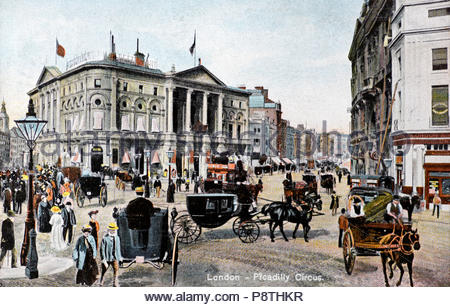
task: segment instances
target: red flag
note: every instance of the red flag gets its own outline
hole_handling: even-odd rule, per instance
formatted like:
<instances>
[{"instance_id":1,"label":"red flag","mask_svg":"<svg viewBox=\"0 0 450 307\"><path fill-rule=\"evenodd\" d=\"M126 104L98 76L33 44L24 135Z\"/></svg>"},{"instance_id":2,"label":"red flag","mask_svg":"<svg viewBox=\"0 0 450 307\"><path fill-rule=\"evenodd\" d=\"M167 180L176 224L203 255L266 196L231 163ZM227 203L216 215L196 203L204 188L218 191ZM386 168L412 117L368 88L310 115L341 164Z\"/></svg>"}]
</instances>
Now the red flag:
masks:
<instances>
[{"instance_id":1,"label":"red flag","mask_svg":"<svg viewBox=\"0 0 450 307\"><path fill-rule=\"evenodd\" d=\"M62 57L66 56L65 55L65 50L63 46L59 44L58 40L56 38L56 54Z\"/></svg>"}]
</instances>

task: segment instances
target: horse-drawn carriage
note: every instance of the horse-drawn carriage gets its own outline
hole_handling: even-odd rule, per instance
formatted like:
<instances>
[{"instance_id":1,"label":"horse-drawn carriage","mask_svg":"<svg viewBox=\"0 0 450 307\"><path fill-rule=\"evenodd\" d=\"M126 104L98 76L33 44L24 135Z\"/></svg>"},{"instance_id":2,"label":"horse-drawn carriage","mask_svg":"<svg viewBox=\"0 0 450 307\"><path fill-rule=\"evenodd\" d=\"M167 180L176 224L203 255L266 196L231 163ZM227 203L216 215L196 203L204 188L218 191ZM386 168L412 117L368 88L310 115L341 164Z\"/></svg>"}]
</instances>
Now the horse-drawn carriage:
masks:
<instances>
[{"instance_id":1,"label":"horse-drawn carriage","mask_svg":"<svg viewBox=\"0 0 450 307\"><path fill-rule=\"evenodd\" d=\"M153 207L152 202L142 197L138 197L128 203L127 207L120 209L114 208L113 216L116 220L119 227L118 234L120 241L121 253L123 258L123 262L121 266L126 268L135 263L147 263L158 269L162 269L165 263L171 264L172 272L172 285L175 285L178 261L178 256L177 237L171 240L168 229L168 209Z\"/></svg>"},{"instance_id":2,"label":"horse-drawn carriage","mask_svg":"<svg viewBox=\"0 0 450 307\"><path fill-rule=\"evenodd\" d=\"M117 189L125 191L126 183L131 183L133 179L132 175L126 170L117 170L115 173L115 184Z\"/></svg>"},{"instance_id":3,"label":"horse-drawn carriage","mask_svg":"<svg viewBox=\"0 0 450 307\"><path fill-rule=\"evenodd\" d=\"M107 203L107 186L104 181L102 176L98 174L93 173L88 175L84 175L79 178L79 184L76 190L75 196L77 205L81 208L84 206L84 202L87 197L90 201L93 198L98 198L99 204L103 207L105 207Z\"/></svg>"},{"instance_id":4,"label":"horse-drawn carriage","mask_svg":"<svg viewBox=\"0 0 450 307\"><path fill-rule=\"evenodd\" d=\"M315 176L313 173L304 173L301 179L307 183L308 189L311 192L316 192L314 193L318 194L317 179L316 174Z\"/></svg>"},{"instance_id":5,"label":"horse-drawn carriage","mask_svg":"<svg viewBox=\"0 0 450 307\"><path fill-rule=\"evenodd\" d=\"M334 178L333 174L329 173L325 173L320 175L320 184L322 188L326 189L327 193L331 193L334 187Z\"/></svg>"},{"instance_id":6,"label":"horse-drawn carriage","mask_svg":"<svg viewBox=\"0 0 450 307\"><path fill-rule=\"evenodd\" d=\"M362 187L366 186L371 187L381 187L394 191L395 185L395 180L394 178L390 176L372 175L351 175L351 188L358 187Z\"/></svg>"},{"instance_id":7,"label":"horse-drawn carriage","mask_svg":"<svg viewBox=\"0 0 450 307\"><path fill-rule=\"evenodd\" d=\"M412 278L412 263L414 250L420 249L418 230L412 230L411 224L407 224L400 221L394 224L386 222L371 222L367 221L365 216L360 216L356 217L348 217L348 226L344 234L342 244L344 262L346 272L351 276L357 256L381 256L386 286L389 286L386 274L386 261L390 258L389 264L392 278L392 264L395 262L400 269L401 273L400 279L397 285L401 283L403 272L402 263L407 263L410 277L411 286L413 285ZM348 203L348 212L350 212L353 199L357 198L363 207L370 202L382 194L390 195L390 190L384 188L370 187L356 187L351 190Z\"/></svg>"},{"instance_id":8,"label":"horse-drawn carriage","mask_svg":"<svg viewBox=\"0 0 450 307\"><path fill-rule=\"evenodd\" d=\"M203 228L217 228L223 225L235 216L236 218L233 224L233 229L236 235L238 235L242 242L247 243L255 242L259 238L260 230L258 224L265 222L261 220L256 221L250 220L256 213L253 214L249 211L251 204L240 204L236 195L232 194L216 193L210 194L195 194L186 196L186 201L187 211L183 211L178 213L174 207L172 214L172 219L170 225L173 235L177 235L180 242L188 244L196 241L201 234Z\"/></svg>"}]
</instances>

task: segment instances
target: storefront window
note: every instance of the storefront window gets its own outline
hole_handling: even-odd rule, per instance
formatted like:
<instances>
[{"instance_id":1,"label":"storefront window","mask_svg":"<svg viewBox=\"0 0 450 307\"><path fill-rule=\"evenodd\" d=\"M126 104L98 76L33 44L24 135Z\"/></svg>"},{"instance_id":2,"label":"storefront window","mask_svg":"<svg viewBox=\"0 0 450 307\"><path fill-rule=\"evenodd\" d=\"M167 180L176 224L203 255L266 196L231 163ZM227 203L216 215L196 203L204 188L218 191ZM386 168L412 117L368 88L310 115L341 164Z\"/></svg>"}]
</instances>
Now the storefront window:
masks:
<instances>
[{"instance_id":1,"label":"storefront window","mask_svg":"<svg viewBox=\"0 0 450 307\"><path fill-rule=\"evenodd\" d=\"M443 179L442 182L442 194L445 195L450 195L450 178L446 179Z\"/></svg>"}]
</instances>

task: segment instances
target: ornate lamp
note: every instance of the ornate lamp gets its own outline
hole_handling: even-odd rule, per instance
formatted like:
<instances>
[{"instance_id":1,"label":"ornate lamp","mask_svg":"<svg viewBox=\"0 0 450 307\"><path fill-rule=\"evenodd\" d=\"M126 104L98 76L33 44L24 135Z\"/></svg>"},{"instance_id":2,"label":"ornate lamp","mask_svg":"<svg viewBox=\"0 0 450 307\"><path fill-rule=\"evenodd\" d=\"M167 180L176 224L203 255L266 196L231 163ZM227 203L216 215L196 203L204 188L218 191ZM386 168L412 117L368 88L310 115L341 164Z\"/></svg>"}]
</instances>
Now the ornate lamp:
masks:
<instances>
[{"instance_id":1,"label":"ornate lamp","mask_svg":"<svg viewBox=\"0 0 450 307\"><path fill-rule=\"evenodd\" d=\"M38 119L34 110L34 105L31 98L28 105L28 111L25 118L21 120L14 120L20 132L18 137L25 138L29 151L29 192L27 212L27 216L25 220L25 224L24 237L20 257L21 266L26 266L26 275L31 279L38 277L38 271L37 267L38 259L35 243L30 244L31 240L29 236L34 235L35 239L35 224L33 208L33 190L32 186L33 178L33 150L36 144L36 141L42 132L48 121Z\"/></svg>"}]
</instances>

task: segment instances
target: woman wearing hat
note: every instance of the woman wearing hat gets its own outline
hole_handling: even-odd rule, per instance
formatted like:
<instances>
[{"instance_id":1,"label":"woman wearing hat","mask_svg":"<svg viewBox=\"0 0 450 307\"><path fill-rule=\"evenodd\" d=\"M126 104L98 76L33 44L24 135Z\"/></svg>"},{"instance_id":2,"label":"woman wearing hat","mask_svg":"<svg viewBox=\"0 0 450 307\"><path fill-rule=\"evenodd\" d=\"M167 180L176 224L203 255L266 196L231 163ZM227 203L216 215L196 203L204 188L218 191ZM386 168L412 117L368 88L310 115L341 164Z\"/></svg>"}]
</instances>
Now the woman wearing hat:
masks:
<instances>
[{"instance_id":1,"label":"woman wearing hat","mask_svg":"<svg viewBox=\"0 0 450 307\"><path fill-rule=\"evenodd\" d=\"M72 257L76 264L77 269L78 269L76 277L76 284L91 286L98 278L98 267L95 258L97 255L97 249L95 240L91 234L92 229L90 225L85 225L82 229L82 234L77 240L73 252Z\"/></svg>"},{"instance_id":2,"label":"woman wearing hat","mask_svg":"<svg viewBox=\"0 0 450 307\"><path fill-rule=\"evenodd\" d=\"M101 243L100 252L102 264L101 276L100 281L100 285L103 286L104 282L104 276L106 272L111 265L113 267L114 281L114 288L119 286L118 278L119 264L122 260L121 252L120 247L120 239L117 235L117 224L113 222L108 225L108 230L103 238Z\"/></svg>"},{"instance_id":3,"label":"woman wearing hat","mask_svg":"<svg viewBox=\"0 0 450 307\"><path fill-rule=\"evenodd\" d=\"M68 245L64 242L63 235L63 220L61 214L61 210L58 206L54 206L50 209L52 213L53 213L50 219L49 223L51 226L51 247L54 249L58 251L65 249Z\"/></svg>"},{"instance_id":4,"label":"woman wearing hat","mask_svg":"<svg viewBox=\"0 0 450 307\"><path fill-rule=\"evenodd\" d=\"M90 225L92 229L91 234L94 238L96 243L97 249L98 250L100 246L99 243L99 224L97 220L97 215L99 211L97 210L93 210L88 213L89 219L90 217L89 225Z\"/></svg>"}]
</instances>

